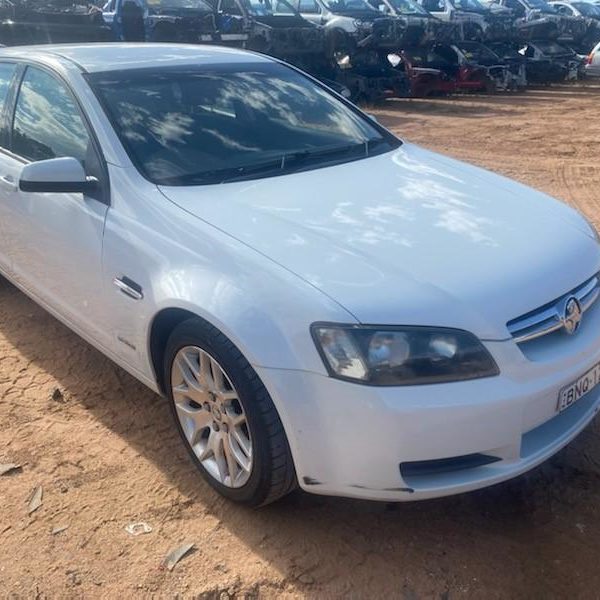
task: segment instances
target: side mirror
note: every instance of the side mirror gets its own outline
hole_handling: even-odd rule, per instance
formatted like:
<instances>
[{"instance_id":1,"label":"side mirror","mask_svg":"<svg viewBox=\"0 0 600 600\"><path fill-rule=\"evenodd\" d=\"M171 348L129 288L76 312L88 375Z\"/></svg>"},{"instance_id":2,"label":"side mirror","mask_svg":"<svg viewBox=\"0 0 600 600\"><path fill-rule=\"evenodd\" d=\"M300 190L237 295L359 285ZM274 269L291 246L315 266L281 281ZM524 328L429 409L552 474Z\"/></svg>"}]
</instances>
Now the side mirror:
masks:
<instances>
[{"instance_id":1,"label":"side mirror","mask_svg":"<svg viewBox=\"0 0 600 600\"><path fill-rule=\"evenodd\" d=\"M97 189L98 181L94 178L88 178L81 164L77 159L70 157L63 157L39 161L28 164L22 169L19 181L19 189L24 192L43 193L89 193Z\"/></svg>"}]
</instances>

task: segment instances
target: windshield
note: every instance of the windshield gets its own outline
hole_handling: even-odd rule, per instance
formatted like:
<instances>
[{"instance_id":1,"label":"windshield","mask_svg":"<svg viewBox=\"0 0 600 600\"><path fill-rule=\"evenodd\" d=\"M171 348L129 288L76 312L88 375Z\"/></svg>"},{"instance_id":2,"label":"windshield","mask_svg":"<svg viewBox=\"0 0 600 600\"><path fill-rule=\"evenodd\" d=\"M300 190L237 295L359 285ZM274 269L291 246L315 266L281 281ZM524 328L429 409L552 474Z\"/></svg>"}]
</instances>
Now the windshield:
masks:
<instances>
[{"instance_id":1,"label":"windshield","mask_svg":"<svg viewBox=\"0 0 600 600\"><path fill-rule=\"evenodd\" d=\"M490 49L498 56L509 58L518 58L521 56L516 48L507 43L499 42L490 44Z\"/></svg>"},{"instance_id":2,"label":"windshield","mask_svg":"<svg viewBox=\"0 0 600 600\"><path fill-rule=\"evenodd\" d=\"M485 7L477 0L451 0L454 7L460 10L471 12L485 13L486 11Z\"/></svg>"},{"instance_id":3,"label":"windshield","mask_svg":"<svg viewBox=\"0 0 600 600\"><path fill-rule=\"evenodd\" d=\"M390 3L398 13L403 14L411 15L412 14L424 15L428 15L428 12L414 0L390 0Z\"/></svg>"},{"instance_id":4,"label":"windshield","mask_svg":"<svg viewBox=\"0 0 600 600\"><path fill-rule=\"evenodd\" d=\"M571 4L585 16L592 17L596 17L594 18L600 17L600 8L590 3L586 2L575 2Z\"/></svg>"},{"instance_id":5,"label":"windshield","mask_svg":"<svg viewBox=\"0 0 600 600\"><path fill-rule=\"evenodd\" d=\"M332 12L337 13L360 11L376 11L366 0L324 0L325 4Z\"/></svg>"},{"instance_id":6,"label":"windshield","mask_svg":"<svg viewBox=\"0 0 600 600\"><path fill-rule=\"evenodd\" d=\"M484 45L472 42L461 42L458 46L467 60L477 62L486 63L499 61L499 57L494 52Z\"/></svg>"},{"instance_id":7,"label":"windshield","mask_svg":"<svg viewBox=\"0 0 600 600\"><path fill-rule=\"evenodd\" d=\"M274 0L273 4L270 0L246 0L246 5L249 12L255 16L265 16L280 15L284 14L289 16L291 14L297 14L297 12L293 6L285 0Z\"/></svg>"},{"instance_id":8,"label":"windshield","mask_svg":"<svg viewBox=\"0 0 600 600\"><path fill-rule=\"evenodd\" d=\"M398 140L303 75L281 64L260 62L254 64L132 70L89 74L87 78L103 106L132 161L146 178L158 185L198 185L257 178L310 169L363 158L393 149L400 144Z\"/></svg>"},{"instance_id":9,"label":"windshield","mask_svg":"<svg viewBox=\"0 0 600 600\"><path fill-rule=\"evenodd\" d=\"M146 4L150 10L186 9L191 9L212 12L212 8L203 0L146 0Z\"/></svg>"},{"instance_id":10,"label":"windshield","mask_svg":"<svg viewBox=\"0 0 600 600\"><path fill-rule=\"evenodd\" d=\"M568 55L572 52L563 46L553 42L535 42L535 44L541 52L547 55Z\"/></svg>"}]
</instances>

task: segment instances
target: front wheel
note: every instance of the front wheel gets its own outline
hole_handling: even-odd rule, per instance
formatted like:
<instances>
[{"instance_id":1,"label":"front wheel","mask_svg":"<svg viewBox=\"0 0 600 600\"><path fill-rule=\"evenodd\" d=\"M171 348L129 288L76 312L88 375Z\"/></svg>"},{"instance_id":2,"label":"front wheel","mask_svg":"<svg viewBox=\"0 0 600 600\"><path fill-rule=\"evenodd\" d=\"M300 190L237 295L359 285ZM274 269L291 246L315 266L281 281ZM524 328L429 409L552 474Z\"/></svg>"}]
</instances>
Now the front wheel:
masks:
<instances>
[{"instance_id":1,"label":"front wheel","mask_svg":"<svg viewBox=\"0 0 600 600\"><path fill-rule=\"evenodd\" d=\"M197 468L210 485L222 495L233 501L253 506L263 505L274 501L291 491L296 485L295 473L287 439L279 416L267 391L255 372L232 342L218 330L199 318L191 318L177 326L169 338L165 355L164 376L171 409L179 432Z\"/></svg>"}]
</instances>

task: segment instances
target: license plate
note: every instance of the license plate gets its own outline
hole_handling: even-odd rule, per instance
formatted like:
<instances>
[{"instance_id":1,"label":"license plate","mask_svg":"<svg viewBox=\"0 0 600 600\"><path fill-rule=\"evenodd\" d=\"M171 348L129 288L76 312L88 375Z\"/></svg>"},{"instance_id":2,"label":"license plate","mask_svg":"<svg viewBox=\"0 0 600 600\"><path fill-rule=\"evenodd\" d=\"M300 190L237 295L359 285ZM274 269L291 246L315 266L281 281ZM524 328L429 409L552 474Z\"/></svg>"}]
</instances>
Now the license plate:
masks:
<instances>
[{"instance_id":1,"label":"license plate","mask_svg":"<svg viewBox=\"0 0 600 600\"><path fill-rule=\"evenodd\" d=\"M576 381L562 389L559 394L557 411L560 412L566 409L576 402L582 397L588 393L594 388L600 384L600 362Z\"/></svg>"}]
</instances>

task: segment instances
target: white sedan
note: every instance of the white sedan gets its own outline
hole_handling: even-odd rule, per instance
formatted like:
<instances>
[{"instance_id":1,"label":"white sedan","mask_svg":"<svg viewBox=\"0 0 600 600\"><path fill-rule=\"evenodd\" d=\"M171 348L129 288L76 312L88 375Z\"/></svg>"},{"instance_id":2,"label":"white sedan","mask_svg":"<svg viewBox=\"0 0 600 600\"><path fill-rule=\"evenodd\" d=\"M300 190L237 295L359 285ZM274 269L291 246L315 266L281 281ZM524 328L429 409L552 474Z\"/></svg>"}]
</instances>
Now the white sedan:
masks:
<instances>
[{"instance_id":1,"label":"white sedan","mask_svg":"<svg viewBox=\"0 0 600 600\"><path fill-rule=\"evenodd\" d=\"M273 501L298 485L310 492L392 501L420 499L468 491L511 478L542 462L574 438L591 420L600 407L600 243L595 229L573 209L525 186L399 140L357 108L296 69L260 55L216 47L116 44L4 49L0 50L0 101L3 112L0 147L0 270L7 278L139 380L168 398L179 432L201 474L225 497L254 506Z\"/></svg>"}]
</instances>

